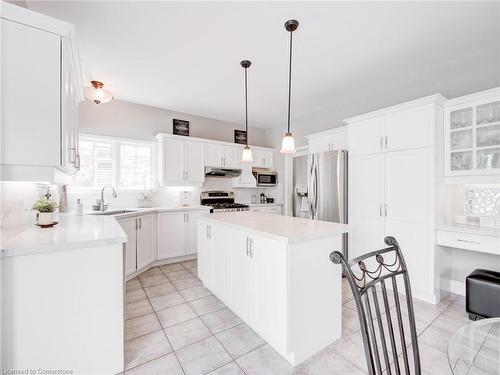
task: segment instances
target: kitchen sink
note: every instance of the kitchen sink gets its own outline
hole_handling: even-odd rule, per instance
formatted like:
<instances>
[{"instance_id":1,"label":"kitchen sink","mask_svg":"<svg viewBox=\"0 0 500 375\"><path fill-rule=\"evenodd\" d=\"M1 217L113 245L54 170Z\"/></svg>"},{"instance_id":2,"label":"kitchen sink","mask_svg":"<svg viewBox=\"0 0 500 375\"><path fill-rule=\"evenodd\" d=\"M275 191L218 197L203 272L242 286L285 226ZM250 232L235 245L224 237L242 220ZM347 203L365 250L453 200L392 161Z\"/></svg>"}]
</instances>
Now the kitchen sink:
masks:
<instances>
[{"instance_id":1,"label":"kitchen sink","mask_svg":"<svg viewBox=\"0 0 500 375\"><path fill-rule=\"evenodd\" d=\"M138 211L135 210L109 210L111 211L106 211L102 212L98 211L97 212L93 212L92 215L115 215L129 213L133 213Z\"/></svg>"}]
</instances>

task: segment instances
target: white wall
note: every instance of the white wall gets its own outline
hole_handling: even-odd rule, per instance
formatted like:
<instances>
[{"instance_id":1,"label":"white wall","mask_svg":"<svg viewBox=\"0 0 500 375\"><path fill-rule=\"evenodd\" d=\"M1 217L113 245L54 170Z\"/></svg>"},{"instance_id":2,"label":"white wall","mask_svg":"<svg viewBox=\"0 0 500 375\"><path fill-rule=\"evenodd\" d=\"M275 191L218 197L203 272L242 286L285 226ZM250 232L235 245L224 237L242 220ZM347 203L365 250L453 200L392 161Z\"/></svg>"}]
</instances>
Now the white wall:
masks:
<instances>
[{"instance_id":1,"label":"white wall","mask_svg":"<svg viewBox=\"0 0 500 375\"><path fill-rule=\"evenodd\" d=\"M234 129L244 130L244 124L236 124L198 116L117 100L105 104L97 105L89 101L81 102L79 110L80 132L84 133L150 140L154 140L155 135L160 132L172 134L173 118L190 121L190 136L230 142L234 142ZM261 146L268 146L265 129L249 127L249 144Z\"/></svg>"}]
</instances>

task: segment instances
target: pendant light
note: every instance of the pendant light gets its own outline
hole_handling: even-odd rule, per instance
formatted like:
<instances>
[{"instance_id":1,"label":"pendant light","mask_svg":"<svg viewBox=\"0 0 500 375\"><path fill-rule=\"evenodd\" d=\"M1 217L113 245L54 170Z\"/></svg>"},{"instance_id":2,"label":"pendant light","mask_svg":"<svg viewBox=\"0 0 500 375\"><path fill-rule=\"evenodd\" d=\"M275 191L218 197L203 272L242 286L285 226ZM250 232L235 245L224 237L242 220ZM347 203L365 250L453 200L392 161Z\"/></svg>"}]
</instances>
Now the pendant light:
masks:
<instances>
[{"instance_id":1,"label":"pendant light","mask_svg":"<svg viewBox=\"0 0 500 375\"><path fill-rule=\"evenodd\" d=\"M296 151L294 138L290 130L290 120L291 92L292 54L292 33L298 28L299 22L293 19L289 20L285 23L285 28L290 34L290 38L289 65L289 69L288 92L288 106L287 127L287 131L284 136L282 140L282 146L280 152L283 153L295 153Z\"/></svg>"},{"instance_id":2,"label":"pendant light","mask_svg":"<svg viewBox=\"0 0 500 375\"><path fill-rule=\"evenodd\" d=\"M110 102L113 98L113 95L108 91L103 88L104 84L102 82L93 80L91 83L92 87L85 87L85 96L96 104L102 104Z\"/></svg>"},{"instance_id":3,"label":"pendant light","mask_svg":"<svg viewBox=\"0 0 500 375\"><path fill-rule=\"evenodd\" d=\"M246 140L246 144L242 152L241 162L253 162L253 158L251 149L249 148L248 141L248 104L247 95L248 97L247 90L247 69L251 66L251 62L247 60L244 60L239 63L244 68L245 86L245 120Z\"/></svg>"}]
</instances>

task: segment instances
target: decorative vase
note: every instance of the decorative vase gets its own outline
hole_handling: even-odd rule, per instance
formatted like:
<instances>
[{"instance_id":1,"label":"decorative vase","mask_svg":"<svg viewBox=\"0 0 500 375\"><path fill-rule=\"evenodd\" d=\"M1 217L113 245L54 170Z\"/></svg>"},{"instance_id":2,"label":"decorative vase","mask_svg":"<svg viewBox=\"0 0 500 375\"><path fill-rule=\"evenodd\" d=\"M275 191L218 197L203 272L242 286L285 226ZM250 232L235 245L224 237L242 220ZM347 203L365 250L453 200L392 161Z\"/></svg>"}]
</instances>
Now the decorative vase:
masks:
<instances>
[{"instance_id":1,"label":"decorative vase","mask_svg":"<svg viewBox=\"0 0 500 375\"><path fill-rule=\"evenodd\" d=\"M39 212L37 215L39 225L50 225L54 223L54 219L53 212Z\"/></svg>"}]
</instances>

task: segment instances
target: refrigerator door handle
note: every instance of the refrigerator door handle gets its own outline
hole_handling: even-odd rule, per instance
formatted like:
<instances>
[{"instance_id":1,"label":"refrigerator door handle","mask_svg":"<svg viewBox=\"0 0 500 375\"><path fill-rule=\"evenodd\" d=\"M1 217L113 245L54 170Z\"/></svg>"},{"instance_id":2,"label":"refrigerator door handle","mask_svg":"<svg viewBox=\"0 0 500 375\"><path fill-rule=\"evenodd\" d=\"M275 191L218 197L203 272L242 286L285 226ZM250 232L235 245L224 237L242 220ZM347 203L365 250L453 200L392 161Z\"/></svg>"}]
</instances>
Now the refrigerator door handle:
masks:
<instances>
[{"instance_id":1,"label":"refrigerator door handle","mask_svg":"<svg viewBox=\"0 0 500 375\"><path fill-rule=\"evenodd\" d=\"M347 152L343 151L338 152L337 163L338 178L337 179L337 198L339 214L339 218L341 223L347 223L347 178L346 174L347 170Z\"/></svg>"},{"instance_id":2,"label":"refrigerator door handle","mask_svg":"<svg viewBox=\"0 0 500 375\"><path fill-rule=\"evenodd\" d=\"M310 154L308 162L308 186L309 208L310 218L314 220L316 216L317 200L316 180L317 178L316 169L315 154Z\"/></svg>"}]
</instances>

